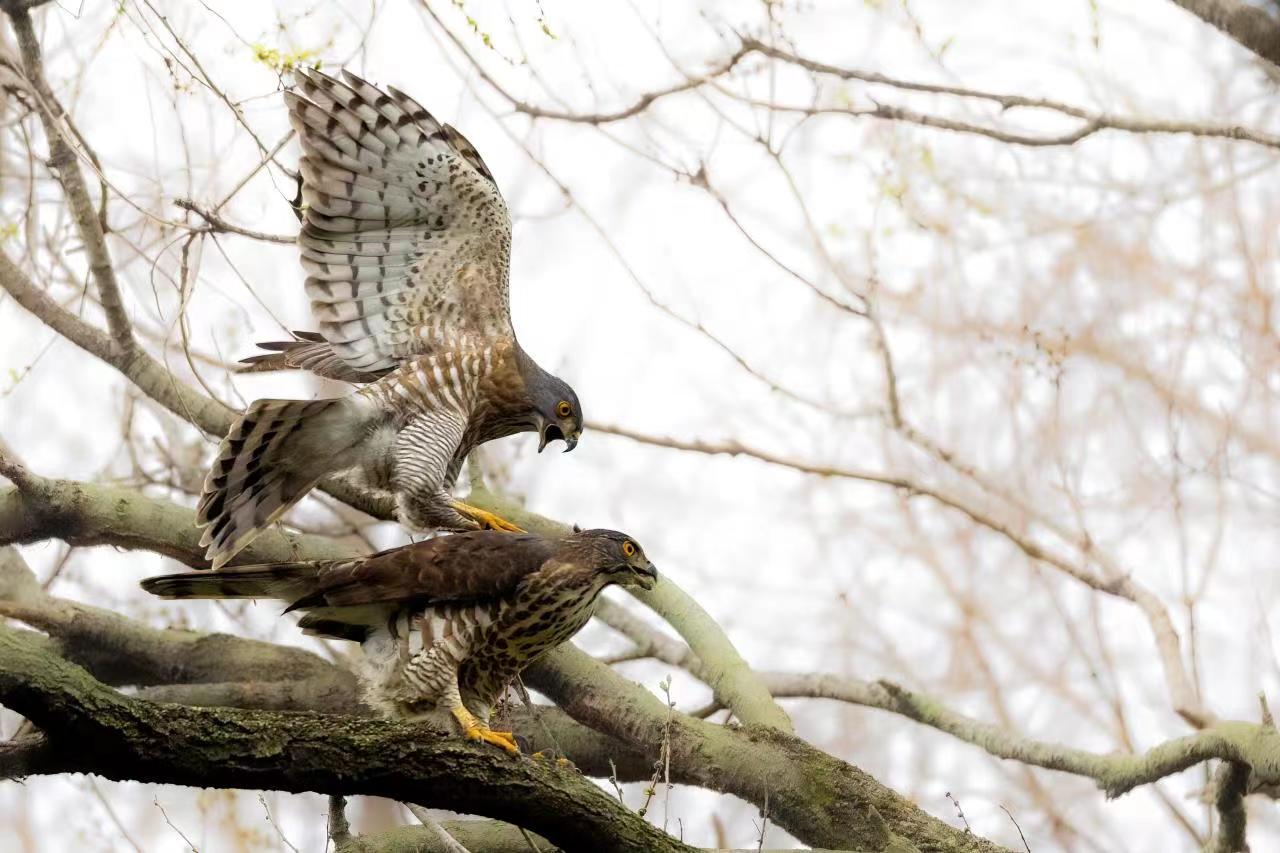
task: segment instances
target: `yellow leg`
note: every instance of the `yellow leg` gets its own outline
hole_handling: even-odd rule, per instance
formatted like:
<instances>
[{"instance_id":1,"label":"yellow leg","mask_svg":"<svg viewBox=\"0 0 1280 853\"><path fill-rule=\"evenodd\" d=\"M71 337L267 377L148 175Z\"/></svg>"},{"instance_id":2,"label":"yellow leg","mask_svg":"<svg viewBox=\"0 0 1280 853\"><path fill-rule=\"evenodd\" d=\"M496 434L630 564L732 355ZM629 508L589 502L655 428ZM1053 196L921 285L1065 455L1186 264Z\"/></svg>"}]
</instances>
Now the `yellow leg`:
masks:
<instances>
[{"instance_id":1,"label":"yellow leg","mask_svg":"<svg viewBox=\"0 0 1280 853\"><path fill-rule=\"evenodd\" d=\"M490 729L463 706L459 705L451 709L452 714L463 730L464 736L470 740L486 742L499 747L512 754L519 754L520 751L512 732L494 731Z\"/></svg>"},{"instance_id":2,"label":"yellow leg","mask_svg":"<svg viewBox=\"0 0 1280 853\"><path fill-rule=\"evenodd\" d=\"M470 505L460 501L454 500L451 505L457 512L471 519L480 525L481 529L490 529L518 533L526 532L502 518L482 509Z\"/></svg>"}]
</instances>

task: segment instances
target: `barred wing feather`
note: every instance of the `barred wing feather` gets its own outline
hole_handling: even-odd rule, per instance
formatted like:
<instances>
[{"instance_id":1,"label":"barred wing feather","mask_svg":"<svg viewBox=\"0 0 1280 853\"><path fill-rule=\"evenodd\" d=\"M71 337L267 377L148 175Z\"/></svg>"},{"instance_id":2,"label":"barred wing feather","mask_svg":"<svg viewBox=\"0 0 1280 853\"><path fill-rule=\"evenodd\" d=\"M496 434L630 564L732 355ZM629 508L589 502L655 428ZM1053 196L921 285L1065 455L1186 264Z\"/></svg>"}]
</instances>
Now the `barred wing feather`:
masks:
<instances>
[{"instance_id":1,"label":"barred wing feather","mask_svg":"<svg viewBox=\"0 0 1280 853\"><path fill-rule=\"evenodd\" d=\"M302 142L302 192L307 208L299 241L308 291L320 333L351 370L374 375L394 368L407 359L457 345L464 339L508 338L512 336L507 295L511 225L506 206L487 167L469 142L457 131L436 121L424 108L395 89L385 92L346 72L343 82L315 70L299 70L297 92L285 92L291 121Z\"/></svg>"}]
</instances>

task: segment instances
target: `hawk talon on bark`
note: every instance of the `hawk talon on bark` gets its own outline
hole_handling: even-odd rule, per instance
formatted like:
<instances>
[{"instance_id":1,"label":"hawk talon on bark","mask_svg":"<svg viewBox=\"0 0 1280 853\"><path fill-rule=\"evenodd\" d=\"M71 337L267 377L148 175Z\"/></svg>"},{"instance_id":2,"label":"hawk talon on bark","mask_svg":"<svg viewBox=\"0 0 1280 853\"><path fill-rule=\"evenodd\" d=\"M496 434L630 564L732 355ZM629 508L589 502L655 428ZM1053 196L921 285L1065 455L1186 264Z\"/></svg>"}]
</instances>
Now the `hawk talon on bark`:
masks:
<instances>
[{"instance_id":1,"label":"hawk talon on bark","mask_svg":"<svg viewBox=\"0 0 1280 853\"><path fill-rule=\"evenodd\" d=\"M463 502L455 500L450 504L458 513L469 518L481 529L497 530L516 533L524 533L523 529L490 512Z\"/></svg>"},{"instance_id":2,"label":"hawk talon on bark","mask_svg":"<svg viewBox=\"0 0 1280 853\"><path fill-rule=\"evenodd\" d=\"M219 569L328 474L354 469L366 486L394 493L401 522L416 530L519 529L504 520L452 500L451 491L469 451L486 442L528 430L539 433L539 451L555 439L574 449L584 428L581 406L571 386L541 368L519 345L511 321L507 291L512 222L492 174L467 139L395 88L384 92L347 72L341 81L312 69L298 68L295 90L284 95L303 152L299 170L305 210L299 241L307 291L320 332L299 332L295 341L263 344L268 353L248 358L246 370L300 369L363 386L346 398L305 401L258 399L232 426L207 477L196 514L209 560Z\"/></svg>"},{"instance_id":3,"label":"hawk talon on bark","mask_svg":"<svg viewBox=\"0 0 1280 853\"><path fill-rule=\"evenodd\" d=\"M556 646L569 640L590 619L600 591L613 584L651 589L658 580L655 568L632 537L612 530L587 530L553 541L536 535L480 531L443 536L364 557L343 560L283 563L232 568L216 573L198 571L147 578L141 586L152 594L171 599L273 598L288 602L285 612L303 611L299 626L312 635L360 642L366 659L359 672L367 703L388 716L411 717L438 709L448 711L465 738L491 744L513 754L521 752L512 733L489 729L488 721L499 699L524 668Z\"/></svg>"},{"instance_id":4,"label":"hawk talon on bark","mask_svg":"<svg viewBox=\"0 0 1280 853\"><path fill-rule=\"evenodd\" d=\"M470 740L489 743L499 747L512 754L520 754L520 749L516 742L514 732L492 730L484 723L478 720L464 705L460 704L450 709L452 715L462 729L465 737Z\"/></svg>"}]
</instances>

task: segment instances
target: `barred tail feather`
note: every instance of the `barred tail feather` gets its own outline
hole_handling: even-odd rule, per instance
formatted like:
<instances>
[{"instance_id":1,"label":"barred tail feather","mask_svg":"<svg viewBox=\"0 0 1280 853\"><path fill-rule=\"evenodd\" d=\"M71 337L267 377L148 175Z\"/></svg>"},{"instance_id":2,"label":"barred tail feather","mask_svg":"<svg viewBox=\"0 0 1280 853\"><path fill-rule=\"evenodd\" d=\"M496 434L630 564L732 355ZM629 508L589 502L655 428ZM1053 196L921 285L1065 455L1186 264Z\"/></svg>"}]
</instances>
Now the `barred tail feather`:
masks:
<instances>
[{"instance_id":1,"label":"barred tail feather","mask_svg":"<svg viewBox=\"0 0 1280 853\"><path fill-rule=\"evenodd\" d=\"M220 568L262 531L295 504L325 475L357 465L359 446L366 435L369 419L360 397L314 401L258 400L239 418L221 444L217 458L206 479L197 511L196 524L204 529L201 541L215 569Z\"/></svg>"},{"instance_id":2,"label":"barred tail feather","mask_svg":"<svg viewBox=\"0 0 1280 853\"><path fill-rule=\"evenodd\" d=\"M188 572L147 578L141 581L142 589L154 595L169 599L202 599L269 598L291 600L305 595L325 564L317 562L298 562L230 568L216 573L204 572Z\"/></svg>"}]
</instances>

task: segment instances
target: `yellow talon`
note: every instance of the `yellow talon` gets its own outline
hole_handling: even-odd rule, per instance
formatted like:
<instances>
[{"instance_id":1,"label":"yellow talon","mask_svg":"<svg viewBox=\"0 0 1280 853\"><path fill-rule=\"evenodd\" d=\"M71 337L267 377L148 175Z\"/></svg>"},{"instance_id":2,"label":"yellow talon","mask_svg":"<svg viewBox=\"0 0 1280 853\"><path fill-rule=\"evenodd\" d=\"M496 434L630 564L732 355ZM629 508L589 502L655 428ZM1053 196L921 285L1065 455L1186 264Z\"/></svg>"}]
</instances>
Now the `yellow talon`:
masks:
<instances>
[{"instance_id":1,"label":"yellow talon","mask_svg":"<svg viewBox=\"0 0 1280 853\"><path fill-rule=\"evenodd\" d=\"M520 750L511 732L494 731L484 726L479 725L466 730L465 734L468 739L486 742L499 747L511 754L519 754Z\"/></svg>"},{"instance_id":2,"label":"yellow talon","mask_svg":"<svg viewBox=\"0 0 1280 853\"><path fill-rule=\"evenodd\" d=\"M499 747L511 754L519 754L520 750L512 732L494 731L479 720L464 707L460 706L450 710L452 714L458 722L463 731L464 736L470 740L489 743Z\"/></svg>"},{"instance_id":3,"label":"yellow talon","mask_svg":"<svg viewBox=\"0 0 1280 853\"><path fill-rule=\"evenodd\" d=\"M524 533L524 530L496 515L487 511L460 501L453 501L452 506L458 512L474 521L483 529L489 529L517 533Z\"/></svg>"}]
</instances>

